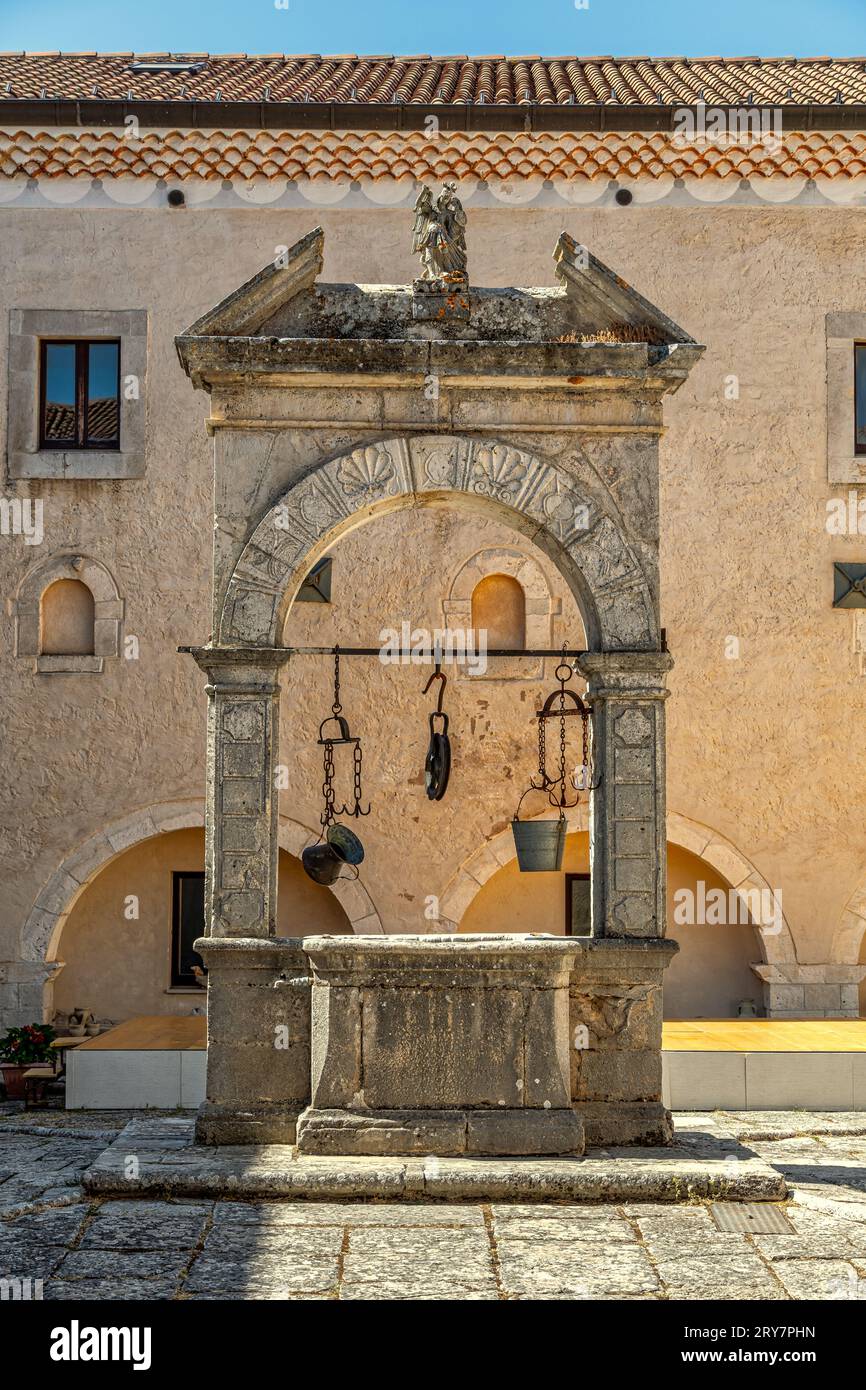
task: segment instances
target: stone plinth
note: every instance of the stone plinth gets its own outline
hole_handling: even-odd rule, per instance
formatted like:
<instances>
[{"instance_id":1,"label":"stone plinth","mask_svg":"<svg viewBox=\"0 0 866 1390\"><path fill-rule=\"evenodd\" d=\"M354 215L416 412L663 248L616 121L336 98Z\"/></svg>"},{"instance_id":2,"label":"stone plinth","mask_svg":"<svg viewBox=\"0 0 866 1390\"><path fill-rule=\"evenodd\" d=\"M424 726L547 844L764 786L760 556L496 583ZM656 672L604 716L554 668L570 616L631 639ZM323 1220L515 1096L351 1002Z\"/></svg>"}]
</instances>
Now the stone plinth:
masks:
<instances>
[{"instance_id":1,"label":"stone plinth","mask_svg":"<svg viewBox=\"0 0 866 1390\"><path fill-rule=\"evenodd\" d=\"M866 973L866 965L834 962L805 964L780 960L780 962L752 964L752 970L764 981L767 1017L779 1019L819 1019L856 1018L860 1016L859 994L860 984Z\"/></svg>"},{"instance_id":2,"label":"stone plinth","mask_svg":"<svg viewBox=\"0 0 866 1390\"><path fill-rule=\"evenodd\" d=\"M440 1154L533 1155L580 1153L583 1149L583 1126L572 1110L569 1075L569 979L580 947L569 939L528 936L308 937L303 943L312 971L311 1104L297 1122L298 1151L319 1154Z\"/></svg>"},{"instance_id":3,"label":"stone plinth","mask_svg":"<svg viewBox=\"0 0 866 1390\"><path fill-rule=\"evenodd\" d=\"M293 1143L298 1115L310 1097L310 979L300 938L210 938L194 943L208 970L208 1034L207 1099L197 1114L196 1142L210 1144Z\"/></svg>"},{"instance_id":4,"label":"stone plinth","mask_svg":"<svg viewBox=\"0 0 866 1390\"><path fill-rule=\"evenodd\" d=\"M662 975L679 947L673 940L654 938L585 938L575 943L578 952L570 984L570 1033L571 1091L574 1108L584 1125L587 1145L670 1144L674 1133L670 1115L662 1103Z\"/></svg>"}]
</instances>

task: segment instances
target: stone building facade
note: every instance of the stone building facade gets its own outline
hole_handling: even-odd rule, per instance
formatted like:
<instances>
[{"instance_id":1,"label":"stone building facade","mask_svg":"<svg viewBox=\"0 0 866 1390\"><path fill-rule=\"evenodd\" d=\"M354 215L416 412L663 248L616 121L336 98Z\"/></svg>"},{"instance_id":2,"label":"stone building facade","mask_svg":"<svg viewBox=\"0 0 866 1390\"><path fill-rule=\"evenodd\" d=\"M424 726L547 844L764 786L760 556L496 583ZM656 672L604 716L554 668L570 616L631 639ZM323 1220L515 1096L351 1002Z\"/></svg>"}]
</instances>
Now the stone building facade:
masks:
<instances>
[{"instance_id":1,"label":"stone building facade","mask_svg":"<svg viewBox=\"0 0 866 1390\"><path fill-rule=\"evenodd\" d=\"M855 453L855 347L866 340L866 287L861 224L866 185L866 75L861 62L522 62L0 56L0 170L2 517L4 783L0 1006L8 1024L83 1005L105 1020L202 1007L197 984L172 982L176 879L205 869L205 676L179 648L220 639L212 603L250 531L278 500L279 486L312 461L354 460L359 506L376 461L363 451L402 437L398 419L428 420L436 439L512 435L528 456L550 457L560 447L541 411L509 418L509 386L479 421L417 389L409 404L387 383L371 420L361 393L339 379L288 428L272 429L273 390L255 388L242 404L191 390L174 341L260 269L293 265L291 250L321 226L321 282L338 287L411 285L418 269L408 247L417 185L455 178L466 213L470 287L558 286L552 253L565 229L707 349L663 412L614 419L600 391L592 414L557 421L619 512L653 510L645 462L658 451L659 614L673 660L667 704L668 931L681 945L665 979L668 1016L732 1016L747 1002L776 1016L857 1016L865 967L866 841L859 827L864 631L853 566L865 563L858 519L866 456ZM553 661L492 662L483 677L450 670L446 696L456 761L447 799L432 805L423 794L429 669L345 662L342 703L363 741L371 816L360 823L367 854L360 880L319 889L304 876L298 858L319 827L321 767L317 730L332 701L328 660L297 657L280 672L279 746L292 752L276 794L280 934L472 932L565 931L566 877L518 875L508 821L534 763L535 710L553 683ZM522 590L521 646L592 648L576 597L531 528L457 508L389 509L331 543L330 602L294 602L276 639L286 645L379 644L381 631L464 625L483 582L504 575ZM119 448L44 446L43 343L119 343ZM571 811L565 873L587 874L589 825L585 804ZM753 128L719 131L706 114L733 106L771 118ZM736 891L771 908L762 926L741 911Z\"/></svg>"}]
</instances>

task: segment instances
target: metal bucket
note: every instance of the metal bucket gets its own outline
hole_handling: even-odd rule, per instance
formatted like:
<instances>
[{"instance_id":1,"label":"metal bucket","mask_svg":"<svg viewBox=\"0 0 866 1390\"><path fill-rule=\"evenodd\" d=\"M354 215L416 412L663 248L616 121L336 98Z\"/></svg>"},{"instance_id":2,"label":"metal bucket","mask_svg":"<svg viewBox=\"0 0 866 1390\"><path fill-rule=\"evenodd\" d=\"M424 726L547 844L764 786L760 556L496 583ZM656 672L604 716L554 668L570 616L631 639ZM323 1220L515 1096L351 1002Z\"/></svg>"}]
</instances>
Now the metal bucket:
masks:
<instances>
[{"instance_id":1,"label":"metal bucket","mask_svg":"<svg viewBox=\"0 0 866 1390\"><path fill-rule=\"evenodd\" d=\"M528 821L512 820L511 824L517 855L518 865L520 872L556 872L561 869L566 833L566 819L562 816L555 820L532 820Z\"/></svg>"},{"instance_id":2,"label":"metal bucket","mask_svg":"<svg viewBox=\"0 0 866 1390\"><path fill-rule=\"evenodd\" d=\"M329 886L341 877L358 878L357 865L363 861L364 849L359 839L345 826L336 823L328 828L326 842L321 842L302 850L302 864L309 877L319 884ZM355 871L346 875L340 872L344 866Z\"/></svg>"}]
</instances>

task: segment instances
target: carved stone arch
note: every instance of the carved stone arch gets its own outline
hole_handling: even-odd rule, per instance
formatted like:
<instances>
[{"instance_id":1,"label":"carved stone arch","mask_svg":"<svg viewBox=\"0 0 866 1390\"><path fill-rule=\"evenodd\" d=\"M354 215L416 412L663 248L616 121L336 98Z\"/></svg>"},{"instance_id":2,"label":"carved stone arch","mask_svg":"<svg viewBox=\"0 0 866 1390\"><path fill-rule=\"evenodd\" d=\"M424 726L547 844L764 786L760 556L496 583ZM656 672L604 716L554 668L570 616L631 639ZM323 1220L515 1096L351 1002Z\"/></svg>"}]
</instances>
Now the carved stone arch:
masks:
<instances>
[{"instance_id":1,"label":"carved stone arch","mask_svg":"<svg viewBox=\"0 0 866 1390\"><path fill-rule=\"evenodd\" d=\"M657 650L659 637L653 597L639 560L614 517L613 503L558 465L505 442L438 435L386 438L320 463L287 490L269 510L246 543L228 583L218 630L221 646L278 646L287 610L311 567L340 537L373 516L389 510L446 503L463 508L484 508L530 539L553 559L578 601L590 650Z\"/></svg>"},{"instance_id":2,"label":"carved stone arch","mask_svg":"<svg viewBox=\"0 0 866 1390\"><path fill-rule=\"evenodd\" d=\"M176 830L205 827L205 809L202 800L192 799L143 808L115 822L83 841L65 857L39 893L22 928L21 957L24 961L48 963L55 960L65 923L79 897L106 865L119 854L141 842ZM384 930L377 910L365 886L358 880L340 880L329 889L340 903L355 933L382 934ZM279 846L299 858L304 847L318 840L318 834L309 827L287 817L281 817L279 827Z\"/></svg>"},{"instance_id":3,"label":"carved stone arch","mask_svg":"<svg viewBox=\"0 0 866 1390\"><path fill-rule=\"evenodd\" d=\"M710 828L675 812L668 812L666 826L667 841L689 851L710 865L734 888L746 893L753 889L770 892L770 886L758 869L728 840ZM452 878L440 900L441 926L444 930L458 930L464 914L478 892L497 871L516 857L511 828L507 827L474 852ZM755 932L765 962L774 965L797 962L792 933L783 912L779 929L756 927ZM589 818L586 804L582 803L567 812L567 833L589 831Z\"/></svg>"},{"instance_id":4,"label":"carved stone arch","mask_svg":"<svg viewBox=\"0 0 866 1390\"><path fill-rule=\"evenodd\" d=\"M115 580L106 565L99 560L73 552L64 552L41 560L26 573L19 586L13 608L15 623L15 655L21 657L36 657L37 669L44 672L57 671L102 671L104 657L120 655L121 624L124 614L124 603ZM40 612L42 596L57 580L71 580L85 585L94 598L94 634L93 655L86 657L41 657L40 652Z\"/></svg>"}]
</instances>

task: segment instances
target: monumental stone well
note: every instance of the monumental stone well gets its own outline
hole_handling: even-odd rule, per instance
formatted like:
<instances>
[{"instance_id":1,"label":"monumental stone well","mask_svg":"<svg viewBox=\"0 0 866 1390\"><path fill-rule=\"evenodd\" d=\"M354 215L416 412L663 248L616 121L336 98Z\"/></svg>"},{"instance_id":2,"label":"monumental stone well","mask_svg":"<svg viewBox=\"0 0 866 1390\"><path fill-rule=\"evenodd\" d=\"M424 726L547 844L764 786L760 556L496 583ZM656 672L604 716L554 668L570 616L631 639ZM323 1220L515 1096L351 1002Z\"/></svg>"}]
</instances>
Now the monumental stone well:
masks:
<instances>
[{"instance_id":1,"label":"monumental stone well","mask_svg":"<svg viewBox=\"0 0 866 1390\"><path fill-rule=\"evenodd\" d=\"M577 1153L583 1150L583 1126L571 1106L569 1063L569 982L578 947L568 939L534 936L396 936L387 937L308 937L303 944L312 969L311 1104L298 1121L298 1149L310 1153L533 1154Z\"/></svg>"},{"instance_id":2,"label":"monumental stone well","mask_svg":"<svg viewBox=\"0 0 866 1390\"><path fill-rule=\"evenodd\" d=\"M319 283L324 235L316 229L177 338L179 357L193 384L210 392L215 475L213 637L191 652L207 675L206 939L199 945L209 965L208 1092L197 1133L207 1143L299 1139L303 1152L576 1152L582 1125L590 1142L666 1142L671 1122L661 1103L661 978L675 945L665 942L664 704L670 659L661 639L658 561L658 446L665 395L680 388L703 348L564 232L554 250L558 288L499 289L423 284L392 286ZM341 940L276 938L280 670L292 653L280 645L285 615L311 567L349 530L389 510L424 507L471 509L506 522L553 558L581 608L589 651L579 660L592 710L596 785L590 804L591 937L577 943L537 938ZM566 1028L565 970L571 970L570 1019Z\"/></svg>"}]
</instances>

